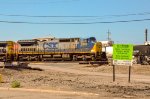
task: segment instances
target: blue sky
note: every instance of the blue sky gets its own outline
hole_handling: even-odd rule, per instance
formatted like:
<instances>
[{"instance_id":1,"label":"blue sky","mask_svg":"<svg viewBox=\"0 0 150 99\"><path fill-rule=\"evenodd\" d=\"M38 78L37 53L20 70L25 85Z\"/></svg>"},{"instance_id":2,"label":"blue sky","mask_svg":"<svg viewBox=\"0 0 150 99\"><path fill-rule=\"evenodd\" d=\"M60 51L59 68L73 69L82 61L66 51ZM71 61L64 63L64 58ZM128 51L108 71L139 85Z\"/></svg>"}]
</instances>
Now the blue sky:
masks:
<instances>
[{"instance_id":1,"label":"blue sky","mask_svg":"<svg viewBox=\"0 0 150 99\"><path fill-rule=\"evenodd\" d=\"M92 36L96 37L98 41L107 40L107 31L109 30L111 33L111 38L117 43L123 43L144 44L144 32L146 28L150 31L150 21L131 22L121 23L108 23L86 24L38 24L16 23L6 23L1 21L18 22L22 22L45 23L80 23L101 22L105 22L124 21L133 20L150 19L150 0L0 0L0 41L7 40L14 40L14 41L22 39L29 39L43 37L54 36L59 38L74 37L79 37L84 38ZM40 16L99 16L97 17L37 17L15 16L7 16L9 15L17 15ZM118 17L111 15L127 15ZM150 40L150 33L147 38ZM143 15L138 15L142 13Z\"/></svg>"}]
</instances>

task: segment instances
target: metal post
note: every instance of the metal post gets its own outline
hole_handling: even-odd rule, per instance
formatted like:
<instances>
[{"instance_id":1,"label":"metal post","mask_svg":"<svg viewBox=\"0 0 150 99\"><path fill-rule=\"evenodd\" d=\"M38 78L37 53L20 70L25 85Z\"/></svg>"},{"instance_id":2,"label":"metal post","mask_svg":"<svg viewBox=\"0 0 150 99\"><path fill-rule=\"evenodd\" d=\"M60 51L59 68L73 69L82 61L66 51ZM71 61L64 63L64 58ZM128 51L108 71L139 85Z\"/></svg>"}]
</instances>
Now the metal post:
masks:
<instances>
[{"instance_id":1,"label":"metal post","mask_svg":"<svg viewBox=\"0 0 150 99\"><path fill-rule=\"evenodd\" d=\"M113 65L113 82L115 82L115 65Z\"/></svg>"},{"instance_id":2,"label":"metal post","mask_svg":"<svg viewBox=\"0 0 150 99\"><path fill-rule=\"evenodd\" d=\"M130 84L131 72L131 66L129 66L129 76L128 81Z\"/></svg>"}]
</instances>

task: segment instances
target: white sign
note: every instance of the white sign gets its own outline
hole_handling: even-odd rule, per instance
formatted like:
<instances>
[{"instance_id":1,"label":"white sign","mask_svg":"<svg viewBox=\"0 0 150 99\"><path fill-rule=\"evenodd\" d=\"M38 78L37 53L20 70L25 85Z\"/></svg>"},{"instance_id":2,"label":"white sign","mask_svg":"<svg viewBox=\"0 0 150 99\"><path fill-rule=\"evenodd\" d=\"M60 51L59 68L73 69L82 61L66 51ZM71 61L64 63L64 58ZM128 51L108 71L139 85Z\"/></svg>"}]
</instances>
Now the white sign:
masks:
<instances>
[{"instance_id":1,"label":"white sign","mask_svg":"<svg viewBox=\"0 0 150 99\"><path fill-rule=\"evenodd\" d=\"M132 60L113 60L113 64L116 65L121 65L132 66Z\"/></svg>"}]
</instances>

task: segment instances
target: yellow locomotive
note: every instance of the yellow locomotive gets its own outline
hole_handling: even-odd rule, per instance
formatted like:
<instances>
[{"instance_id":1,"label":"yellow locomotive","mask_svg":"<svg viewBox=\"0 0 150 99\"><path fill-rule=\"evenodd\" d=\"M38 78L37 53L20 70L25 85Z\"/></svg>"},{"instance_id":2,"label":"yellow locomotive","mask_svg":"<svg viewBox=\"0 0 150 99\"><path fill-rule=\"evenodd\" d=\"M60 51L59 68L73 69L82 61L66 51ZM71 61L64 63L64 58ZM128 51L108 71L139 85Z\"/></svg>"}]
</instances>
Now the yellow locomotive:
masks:
<instances>
[{"instance_id":1,"label":"yellow locomotive","mask_svg":"<svg viewBox=\"0 0 150 99\"><path fill-rule=\"evenodd\" d=\"M17 43L12 41L0 41L0 61L14 61L18 59L16 59L19 51L20 46L21 45Z\"/></svg>"}]
</instances>

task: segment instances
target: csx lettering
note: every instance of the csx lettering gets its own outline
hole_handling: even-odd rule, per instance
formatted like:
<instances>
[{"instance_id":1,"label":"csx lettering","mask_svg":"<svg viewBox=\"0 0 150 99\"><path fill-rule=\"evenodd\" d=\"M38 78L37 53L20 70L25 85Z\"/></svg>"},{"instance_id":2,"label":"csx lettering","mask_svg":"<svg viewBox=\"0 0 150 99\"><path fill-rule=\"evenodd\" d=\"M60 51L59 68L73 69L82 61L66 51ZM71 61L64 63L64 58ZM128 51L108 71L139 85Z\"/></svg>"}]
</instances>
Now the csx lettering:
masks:
<instances>
[{"instance_id":1,"label":"csx lettering","mask_svg":"<svg viewBox=\"0 0 150 99\"><path fill-rule=\"evenodd\" d=\"M45 49L53 48L57 48L57 45L56 47L57 43L45 43L44 46Z\"/></svg>"}]
</instances>

